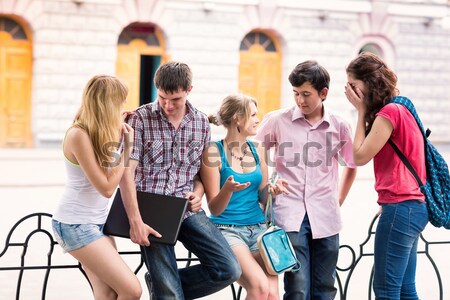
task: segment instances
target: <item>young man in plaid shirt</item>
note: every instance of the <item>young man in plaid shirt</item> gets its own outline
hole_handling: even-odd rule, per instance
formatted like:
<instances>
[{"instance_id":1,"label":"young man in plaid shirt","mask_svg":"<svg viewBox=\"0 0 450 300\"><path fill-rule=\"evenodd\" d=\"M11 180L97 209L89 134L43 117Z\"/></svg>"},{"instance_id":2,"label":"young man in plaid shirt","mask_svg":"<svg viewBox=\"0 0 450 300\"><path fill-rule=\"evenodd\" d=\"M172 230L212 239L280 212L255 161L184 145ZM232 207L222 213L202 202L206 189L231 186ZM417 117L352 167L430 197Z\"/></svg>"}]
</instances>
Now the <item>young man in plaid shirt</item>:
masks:
<instances>
[{"instance_id":1,"label":"young man in plaid shirt","mask_svg":"<svg viewBox=\"0 0 450 300\"><path fill-rule=\"evenodd\" d=\"M201 161L201 154L210 141L210 129L207 117L188 102L187 98L192 88L192 72L186 64L178 62L170 62L160 66L155 75L155 83L158 94L158 101L139 107L128 122L135 130L135 142L130 159L130 167L120 183L120 188L130 224L130 235L133 242L141 245L141 251L149 272L146 277L153 287L151 293L157 299L192 299L206 296L222 289L232 283L240 277L241 270L233 253L220 232L210 221L201 208L203 186L198 177ZM150 244L148 237L151 228L142 221L137 205L136 190L180 197L185 197L189 199L188 209L185 214L179 233L178 240L200 260L200 264L178 269L176 261L174 246L157 243Z\"/></svg>"}]
</instances>

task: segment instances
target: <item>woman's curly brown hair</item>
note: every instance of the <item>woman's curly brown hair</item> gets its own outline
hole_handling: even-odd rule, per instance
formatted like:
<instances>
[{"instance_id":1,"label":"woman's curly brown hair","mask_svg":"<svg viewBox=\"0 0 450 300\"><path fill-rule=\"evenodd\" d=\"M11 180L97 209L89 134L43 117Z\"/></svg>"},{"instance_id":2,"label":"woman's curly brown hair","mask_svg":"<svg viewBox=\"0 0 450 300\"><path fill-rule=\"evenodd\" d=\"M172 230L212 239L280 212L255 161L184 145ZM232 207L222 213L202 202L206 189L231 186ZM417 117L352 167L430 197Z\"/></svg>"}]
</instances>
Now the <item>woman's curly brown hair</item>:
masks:
<instances>
[{"instance_id":1,"label":"woman's curly brown hair","mask_svg":"<svg viewBox=\"0 0 450 300\"><path fill-rule=\"evenodd\" d=\"M361 52L358 57L351 61L346 70L347 74L351 74L355 79L363 81L368 91L366 95L364 95L367 109L365 115L366 129L366 133L369 133L376 116L380 109L389 103L392 98L398 95L399 91L396 86L397 82L397 77L393 71L385 64L383 60L374 54L367 52Z\"/></svg>"}]
</instances>

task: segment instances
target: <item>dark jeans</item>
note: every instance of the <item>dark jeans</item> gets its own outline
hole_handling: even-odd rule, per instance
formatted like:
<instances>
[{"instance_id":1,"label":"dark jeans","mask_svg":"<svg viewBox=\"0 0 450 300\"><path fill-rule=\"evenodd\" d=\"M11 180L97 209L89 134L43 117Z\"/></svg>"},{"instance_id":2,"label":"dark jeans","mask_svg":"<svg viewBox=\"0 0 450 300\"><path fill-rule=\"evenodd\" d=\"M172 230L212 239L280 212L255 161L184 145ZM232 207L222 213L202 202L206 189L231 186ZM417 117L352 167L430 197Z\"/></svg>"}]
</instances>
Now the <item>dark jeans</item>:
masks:
<instances>
[{"instance_id":1,"label":"dark jeans","mask_svg":"<svg viewBox=\"0 0 450 300\"><path fill-rule=\"evenodd\" d=\"M428 222L427 204L414 200L391 204L383 205L376 231L374 257L375 261L374 268L374 281L373 286L375 294L377 300L415 300L419 299L415 287L415 281L417 250L417 245L419 236Z\"/></svg>"},{"instance_id":2,"label":"dark jeans","mask_svg":"<svg viewBox=\"0 0 450 300\"><path fill-rule=\"evenodd\" d=\"M295 250L297 257L301 264L301 269L297 272L286 272L284 275L284 288L285 292L283 300L330 300L335 299L337 291L335 287L336 267L339 249L339 234L328 237L319 239L312 239L312 233L308 217L306 213L299 232L288 232L288 235Z\"/></svg>"},{"instance_id":3,"label":"dark jeans","mask_svg":"<svg viewBox=\"0 0 450 300\"><path fill-rule=\"evenodd\" d=\"M178 240L183 243L184 247L199 258L200 264L193 265L185 268L178 269L176 261L174 246L167 245L163 244L153 243L148 247L140 247L151 278L153 289L153 297L158 300L193 299L206 296L216 292L230 285L240 277L241 271L239 264L234 254L221 233L212 223L203 211L184 219L179 232Z\"/></svg>"}]
</instances>

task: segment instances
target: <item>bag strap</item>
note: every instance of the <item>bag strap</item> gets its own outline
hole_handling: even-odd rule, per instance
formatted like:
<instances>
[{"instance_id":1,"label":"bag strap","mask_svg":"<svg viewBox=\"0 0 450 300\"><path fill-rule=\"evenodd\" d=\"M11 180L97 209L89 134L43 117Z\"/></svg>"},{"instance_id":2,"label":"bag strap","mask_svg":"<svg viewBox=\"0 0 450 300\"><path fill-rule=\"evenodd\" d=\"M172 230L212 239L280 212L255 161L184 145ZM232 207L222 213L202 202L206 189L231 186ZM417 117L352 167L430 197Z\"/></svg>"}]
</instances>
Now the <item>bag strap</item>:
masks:
<instances>
[{"instance_id":1,"label":"bag strap","mask_svg":"<svg viewBox=\"0 0 450 300\"><path fill-rule=\"evenodd\" d=\"M424 137L424 139L428 138L431 133L431 130L427 128L428 129L425 129L412 102L409 98L402 96L396 96L390 100L390 103L394 103L399 104L403 106L408 109L408 110L415 119L418 126Z\"/></svg>"},{"instance_id":2,"label":"bag strap","mask_svg":"<svg viewBox=\"0 0 450 300\"><path fill-rule=\"evenodd\" d=\"M393 103L399 104L407 108L410 113L414 118L422 134L424 139L425 151L426 152L427 139L431 133L431 132L427 127L426 131L422 123L412 102L409 98L402 96L396 96L389 101ZM417 173L414 169L409 161L391 139L387 140L402 161L415 178L420 188L423 184L420 178Z\"/></svg>"},{"instance_id":3,"label":"bag strap","mask_svg":"<svg viewBox=\"0 0 450 300\"><path fill-rule=\"evenodd\" d=\"M401 151L390 138L388 141L401 160L412 174L416 180L420 187L424 186L420 178L409 161L406 157Z\"/></svg>"},{"instance_id":4,"label":"bag strap","mask_svg":"<svg viewBox=\"0 0 450 300\"><path fill-rule=\"evenodd\" d=\"M265 213L264 211L265 217L265 221L268 227L272 226L274 223L273 203L273 199L272 195L269 190L271 186L275 185L278 179L278 173L274 170L271 177L268 181L268 183L267 187L268 191L267 192L268 196L265 208Z\"/></svg>"},{"instance_id":5,"label":"bag strap","mask_svg":"<svg viewBox=\"0 0 450 300\"><path fill-rule=\"evenodd\" d=\"M273 201L271 193L268 193L268 197L265 209L265 221L268 227L272 226L274 223L273 209L273 205L272 201ZM289 271L292 272L298 272L301 268L301 263L297 257L296 256L294 251L294 256L296 261L296 265ZM270 217L269 215L270 213Z\"/></svg>"},{"instance_id":6,"label":"bag strap","mask_svg":"<svg viewBox=\"0 0 450 300\"><path fill-rule=\"evenodd\" d=\"M268 193L268 197L265 209L265 222L267 225L269 227L274 224L273 208L272 197L271 193Z\"/></svg>"}]
</instances>

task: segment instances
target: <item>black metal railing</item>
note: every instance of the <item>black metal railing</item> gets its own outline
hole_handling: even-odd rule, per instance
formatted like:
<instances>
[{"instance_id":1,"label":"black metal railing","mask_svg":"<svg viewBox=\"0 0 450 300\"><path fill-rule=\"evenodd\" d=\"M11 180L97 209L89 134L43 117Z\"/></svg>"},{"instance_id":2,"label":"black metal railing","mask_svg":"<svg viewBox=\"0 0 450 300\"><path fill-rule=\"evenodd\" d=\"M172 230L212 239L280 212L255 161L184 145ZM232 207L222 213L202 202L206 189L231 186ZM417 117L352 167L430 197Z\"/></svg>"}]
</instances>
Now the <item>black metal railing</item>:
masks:
<instances>
[{"instance_id":1,"label":"black metal railing","mask_svg":"<svg viewBox=\"0 0 450 300\"><path fill-rule=\"evenodd\" d=\"M78 269L90 284L86 274L79 263L65 264L60 264L53 261L54 250L58 243L53 237L51 230L51 221L52 215L44 212L30 214L22 218L17 222L13 226L6 237L5 246L3 250L0 254L0 271L19 271L15 288L16 290L15 299L20 300L24 273L28 270L44 270L42 290L40 292L42 300L46 300L50 273L51 270L64 269ZM38 233L42 234L48 238L48 242L49 250L46 254L46 264L29 265L26 260L31 239ZM144 262L141 256L139 248L134 251L118 251L121 256L135 256L140 258L136 266L131 266L136 274L142 269ZM8 252L18 253L20 262L18 265L4 266L1 259ZM177 258L177 262L188 266L192 263L198 261L198 258L194 257L191 252L187 252L187 257ZM234 300L239 300L242 288L234 284L230 286L231 294ZM27 230L21 234L17 234L21 225L23 225L27 222ZM18 251L13 250L18 248Z\"/></svg>"},{"instance_id":2,"label":"black metal railing","mask_svg":"<svg viewBox=\"0 0 450 300\"><path fill-rule=\"evenodd\" d=\"M61 264L54 260L54 250L57 242L51 233L51 214L45 213L34 213L26 216L19 220L10 230L6 238L4 250L0 254L0 271L18 271L18 275L15 288L16 290L15 299L20 300L23 280L25 271L32 270L40 270L44 271L42 288L40 292L42 300L46 300L49 280L51 270L64 269L77 269L81 272L88 282L86 274L79 263L65 264ZM359 255L350 245L342 245L340 248L340 255L349 252L351 259L347 266L343 267L338 262L337 273L337 282L338 294L341 300L353 300L357 298L349 296L349 288L352 281L355 270L359 267L363 258L368 257L373 257L373 247L368 245L374 236L377 217L374 217L369 227L368 235L364 242L359 246ZM427 240L421 235L420 239L424 246L417 250L418 255L425 255L430 262L435 273L438 284L438 288L439 300L444 300L444 291L443 281L438 266L430 253L430 248L440 245L450 245L450 241L439 241L431 242ZM48 239L46 258L44 264L37 264L27 263L27 257L30 241L38 233L42 235ZM131 256L140 257L135 267L131 266L136 274L141 270L144 263L141 257L139 249L135 251L119 251L120 255L124 256ZM10 252L18 253L20 263L6 267L2 262L5 254ZM240 300L242 293L242 287L236 284L230 285L231 296L233 300ZM187 266L199 260L188 251L186 257L178 258L178 262ZM371 269L367 289L367 300L373 299L372 290L371 288L373 279L373 261L370 265ZM21 231L19 227L24 227L27 229ZM40 251L45 248L42 247L38 249ZM28 226L23 226L26 222ZM19 249L15 252L14 249Z\"/></svg>"},{"instance_id":3,"label":"black metal railing","mask_svg":"<svg viewBox=\"0 0 450 300\"><path fill-rule=\"evenodd\" d=\"M376 226L376 222L379 216L375 216L371 222L368 231L368 235L364 242L359 245L359 254L357 257L355 250L348 245L340 245L340 256L346 248L351 253L351 263L346 267L341 267L338 262L337 271L337 281L340 298L340 300L352 300L356 298L349 298L349 289L350 283L353 278L354 271L356 270L364 257L374 257L373 246L368 245L371 240L374 239ZM444 300L444 288L440 270L430 253L431 246L440 245L450 245L450 241L429 242L421 233L419 241L424 244L421 248L418 247L417 254L419 255L425 255L431 264L436 276L436 279L438 283L438 290L439 298L435 300ZM367 299L369 300L374 299L372 287L374 271L372 262L367 289ZM343 277L345 277L345 282L341 281Z\"/></svg>"}]
</instances>

